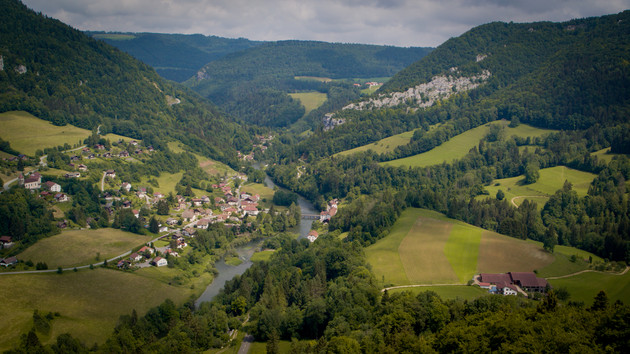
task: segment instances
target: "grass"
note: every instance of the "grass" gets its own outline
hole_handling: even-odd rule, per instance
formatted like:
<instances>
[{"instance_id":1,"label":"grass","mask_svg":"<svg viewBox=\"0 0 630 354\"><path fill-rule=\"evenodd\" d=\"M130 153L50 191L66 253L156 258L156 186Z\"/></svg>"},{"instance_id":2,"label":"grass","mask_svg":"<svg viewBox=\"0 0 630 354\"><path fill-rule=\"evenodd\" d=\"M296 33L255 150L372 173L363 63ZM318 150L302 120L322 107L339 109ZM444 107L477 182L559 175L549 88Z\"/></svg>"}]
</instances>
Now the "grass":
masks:
<instances>
[{"instance_id":1,"label":"grass","mask_svg":"<svg viewBox=\"0 0 630 354\"><path fill-rule=\"evenodd\" d=\"M366 256L373 269L375 276L386 285L429 284L465 284L474 274L483 272L531 271L551 265L555 257L543 250L541 244L500 235L447 217L439 213L427 210L408 208L394 225L389 235L365 249Z\"/></svg>"},{"instance_id":2,"label":"grass","mask_svg":"<svg viewBox=\"0 0 630 354\"><path fill-rule=\"evenodd\" d=\"M151 240L151 236L139 235L115 229L107 228L95 230L73 230L65 231L60 234L39 241L17 256L20 260L31 260L35 263L44 262L52 269L59 267L68 267L98 263L126 252ZM96 258L97 253L101 254L98 261Z\"/></svg>"},{"instance_id":3,"label":"grass","mask_svg":"<svg viewBox=\"0 0 630 354\"><path fill-rule=\"evenodd\" d=\"M597 156L598 159L601 160L605 161L606 163L610 163L614 157L619 156L623 155L622 154L618 154L610 153L610 146L609 148L605 148L595 152L591 153L591 156Z\"/></svg>"},{"instance_id":4,"label":"grass","mask_svg":"<svg viewBox=\"0 0 630 354\"><path fill-rule=\"evenodd\" d=\"M409 143L415 131L406 132L382 139L374 143L362 146L352 149L341 152L334 155L348 155L356 153L365 151L372 150L377 153L384 153L393 151L397 146L405 145Z\"/></svg>"},{"instance_id":5,"label":"grass","mask_svg":"<svg viewBox=\"0 0 630 354\"><path fill-rule=\"evenodd\" d=\"M588 307L592 304L594 298L600 290L604 290L608 297L610 303L620 300L627 304L630 294L630 271L623 275L608 274L589 272L566 278L549 280L549 282L554 288L565 287L571 295L570 300L577 301L583 301Z\"/></svg>"},{"instance_id":6,"label":"grass","mask_svg":"<svg viewBox=\"0 0 630 354\"><path fill-rule=\"evenodd\" d=\"M297 80L317 81L322 82L329 82L333 80L330 78L324 77L306 76L295 76L294 79Z\"/></svg>"},{"instance_id":7,"label":"grass","mask_svg":"<svg viewBox=\"0 0 630 354\"><path fill-rule=\"evenodd\" d=\"M479 273L501 273L510 271L521 272L532 271L546 267L553 262L554 258L551 254L543 250L541 243L513 238L488 231L484 231L481 240L477 269Z\"/></svg>"},{"instance_id":8,"label":"grass","mask_svg":"<svg viewBox=\"0 0 630 354\"><path fill-rule=\"evenodd\" d=\"M249 354L266 354L267 352L266 348L267 344L266 342L253 342L250 347L250 349ZM278 353L289 353L291 349L291 341L283 340L279 340L278 343Z\"/></svg>"},{"instance_id":9,"label":"grass","mask_svg":"<svg viewBox=\"0 0 630 354\"><path fill-rule=\"evenodd\" d=\"M53 342L59 334L68 333L91 347L94 343L102 344L111 333L120 315L129 314L134 308L141 317L150 308L158 305L168 298L179 304L186 300L192 293L191 289L173 287L151 279L136 276L130 273L97 268L93 270L83 270L76 272L18 275L3 275L0 296L3 300L3 304L0 308L0 317L4 319L0 325L0 351L8 350L18 344L20 335L27 332L31 328L33 311L37 309L42 313L59 312L62 316L53 320L50 336L41 336L40 340L45 344Z\"/></svg>"},{"instance_id":10,"label":"grass","mask_svg":"<svg viewBox=\"0 0 630 354\"><path fill-rule=\"evenodd\" d=\"M482 289L476 286L456 285L458 286L430 286L424 287L402 288L389 290L389 294L406 291L410 291L415 295L428 291L432 291L438 294L443 300L451 299L472 300L488 294L487 289Z\"/></svg>"},{"instance_id":11,"label":"grass","mask_svg":"<svg viewBox=\"0 0 630 354\"><path fill-rule=\"evenodd\" d=\"M269 260L273 254L274 254L275 250L267 250L263 251L257 252L252 255L251 260L252 262L269 261Z\"/></svg>"},{"instance_id":12,"label":"grass","mask_svg":"<svg viewBox=\"0 0 630 354\"><path fill-rule=\"evenodd\" d=\"M243 261L238 257L226 257L225 259L225 263L228 265L233 266L237 266L243 263Z\"/></svg>"},{"instance_id":13,"label":"grass","mask_svg":"<svg viewBox=\"0 0 630 354\"><path fill-rule=\"evenodd\" d=\"M292 98L300 101L305 108L305 115L309 113L313 110L319 107L327 100L327 96L325 93L317 92L306 92L302 93L291 93L289 94Z\"/></svg>"},{"instance_id":14,"label":"grass","mask_svg":"<svg viewBox=\"0 0 630 354\"><path fill-rule=\"evenodd\" d=\"M494 198L499 189L503 191L507 200L514 200L514 204L519 205L526 199L537 202L540 209L546 203L550 196L563 187L565 181L572 183L574 189L580 197L586 196L589 187L596 175L590 173L572 169L564 166L557 166L551 168L541 169L539 172L540 176L537 182L528 185L524 184L524 176L520 176L495 180L488 186L484 188L489 192L489 196L481 196L478 198Z\"/></svg>"},{"instance_id":15,"label":"grass","mask_svg":"<svg viewBox=\"0 0 630 354\"><path fill-rule=\"evenodd\" d=\"M264 185L265 184L248 182L241 187L241 191L251 195L256 195L257 193L260 197L259 205L262 207L267 208L271 207L274 193L274 190ZM266 202L263 202L262 199L266 199Z\"/></svg>"},{"instance_id":16,"label":"grass","mask_svg":"<svg viewBox=\"0 0 630 354\"><path fill-rule=\"evenodd\" d=\"M176 153L181 153L185 151L182 146L182 144L178 141L171 141L167 143L168 148L173 152Z\"/></svg>"},{"instance_id":17,"label":"grass","mask_svg":"<svg viewBox=\"0 0 630 354\"><path fill-rule=\"evenodd\" d=\"M91 131L70 125L62 126L56 126L49 122L40 119L28 113L19 111L0 113L0 124L2 128L0 131L0 138L9 142L12 148L26 155L34 156L37 150L66 144L74 145L83 140L91 135Z\"/></svg>"},{"instance_id":18,"label":"grass","mask_svg":"<svg viewBox=\"0 0 630 354\"><path fill-rule=\"evenodd\" d=\"M141 181L140 186L149 186L148 179L157 179L159 187L152 186L154 192L158 192L167 195L171 192L176 195L175 187L180 180L182 179L183 175L183 171L181 171L175 174L162 172L159 177L143 177Z\"/></svg>"},{"instance_id":19,"label":"grass","mask_svg":"<svg viewBox=\"0 0 630 354\"><path fill-rule=\"evenodd\" d=\"M500 124L507 126L508 122L503 121L492 122L469 130L452 138L444 143L427 152L404 158L381 163L383 164L397 167L400 166L423 167L439 164L446 162L448 163L454 160L462 158L468 153L470 149L479 144L480 140L484 138L489 131L489 126L493 124ZM505 135L507 136L534 137L543 135L554 131L537 128L522 124L514 128L505 127Z\"/></svg>"},{"instance_id":20,"label":"grass","mask_svg":"<svg viewBox=\"0 0 630 354\"><path fill-rule=\"evenodd\" d=\"M227 165L222 163L200 155L194 153L194 156L198 159L200 168L210 175L213 176L232 176L237 174L237 172Z\"/></svg>"}]
</instances>

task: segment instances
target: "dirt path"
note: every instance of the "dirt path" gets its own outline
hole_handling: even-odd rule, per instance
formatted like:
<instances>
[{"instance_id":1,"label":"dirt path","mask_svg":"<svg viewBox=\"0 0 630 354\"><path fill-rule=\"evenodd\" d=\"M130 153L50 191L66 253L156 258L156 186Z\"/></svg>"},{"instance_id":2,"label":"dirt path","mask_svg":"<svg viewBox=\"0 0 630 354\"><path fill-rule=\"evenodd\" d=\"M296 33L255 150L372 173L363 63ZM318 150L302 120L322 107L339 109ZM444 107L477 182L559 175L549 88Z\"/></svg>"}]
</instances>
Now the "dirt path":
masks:
<instances>
[{"instance_id":1,"label":"dirt path","mask_svg":"<svg viewBox=\"0 0 630 354\"><path fill-rule=\"evenodd\" d=\"M104 171L103 174L101 181L101 192L104 192L104 182L106 174L106 171Z\"/></svg>"},{"instance_id":2,"label":"dirt path","mask_svg":"<svg viewBox=\"0 0 630 354\"><path fill-rule=\"evenodd\" d=\"M518 208L519 207L515 202L516 199L525 198L544 198L549 196L539 195L537 196L518 196L514 197L511 199L511 203L514 207Z\"/></svg>"},{"instance_id":3,"label":"dirt path","mask_svg":"<svg viewBox=\"0 0 630 354\"><path fill-rule=\"evenodd\" d=\"M397 289L406 288L422 287L441 286L465 286L468 284L462 283L451 283L447 284L420 284L406 285L396 286L384 288L380 291L383 292L387 290Z\"/></svg>"},{"instance_id":4,"label":"dirt path","mask_svg":"<svg viewBox=\"0 0 630 354\"><path fill-rule=\"evenodd\" d=\"M578 275L584 273L593 272L607 274L612 275L616 275L620 276L626 274L628 271L630 267L626 266L626 267L622 272L618 273L614 273L602 271L592 270L591 269L585 270L566 275L553 277L548 277L545 279L549 280L566 278Z\"/></svg>"}]
</instances>

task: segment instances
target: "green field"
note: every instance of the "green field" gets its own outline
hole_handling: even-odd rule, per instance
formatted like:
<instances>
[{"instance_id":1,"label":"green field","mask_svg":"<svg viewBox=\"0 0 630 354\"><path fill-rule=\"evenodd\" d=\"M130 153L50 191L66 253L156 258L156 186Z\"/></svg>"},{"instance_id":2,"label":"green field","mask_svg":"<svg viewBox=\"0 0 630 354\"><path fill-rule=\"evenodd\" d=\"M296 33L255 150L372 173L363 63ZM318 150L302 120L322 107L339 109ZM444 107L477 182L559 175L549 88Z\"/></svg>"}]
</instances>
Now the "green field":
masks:
<instances>
[{"instance_id":1,"label":"green field","mask_svg":"<svg viewBox=\"0 0 630 354\"><path fill-rule=\"evenodd\" d=\"M518 206L526 199L536 202L540 208L547 202L549 196L553 195L557 190L561 189L565 181L569 181L578 195L582 197L586 195L589 187L596 175L589 173L576 170L563 166L549 168L539 170L540 177L537 182L528 185L524 184L524 176L494 180L491 185L485 187L489 194L488 196L481 196L478 198L494 198L500 188L503 191L507 200L512 202Z\"/></svg>"},{"instance_id":2,"label":"green field","mask_svg":"<svg viewBox=\"0 0 630 354\"><path fill-rule=\"evenodd\" d=\"M49 122L39 119L28 113L17 111L0 113L0 124L2 128L0 131L0 138L9 142L12 148L26 155L34 156L37 150L66 144L74 145L83 140L91 135L91 131L70 125L62 126L56 126Z\"/></svg>"},{"instance_id":3,"label":"green field","mask_svg":"<svg viewBox=\"0 0 630 354\"><path fill-rule=\"evenodd\" d=\"M52 147L62 146L67 143L72 146L80 142L91 135L91 131L70 125L60 126L56 126L49 122L38 118L26 112L18 111L0 113L0 125L3 127L0 131L0 138L10 142L12 148L20 152L30 156L34 156L37 150ZM103 137L112 141L118 141L118 139L131 140L130 138L114 134L108 134Z\"/></svg>"},{"instance_id":4,"label":"green field","mask_svg":"<svg viewBox=\"0 0 630 354\"><path fill-rule=\"evenodd\" d=\"M488 289L483 289L477 286L472 286L458 285L456 286L429 286L393 289L389 290L390 294L407 291L417 294L428 291L432 291L438 294L443 299L450 299L473 300L477 298L488 294Z\"/></svg>"},{"instance_id":5,"label":"green field","mask_svg":"<svg viewBox=\"0 0 630 354\"><path fill-rule=\"evenodd\" d=\"M260 183L255 183L247 182L241 187L241 191L249 194L254 195L258 194L260 197L259 206L263 208L271 208L274 192L275 194L274 190ZM262 200L265 199L265 201Z\"/></svg>"},{"instance_id":6,"label":"green field","mask_svg":"<svg viewBox=\"0 0 630 354\"><path fill-rule=\"evenodd\" d=\"M553 256L542 250L540 245L490 232L456 220L450 219L439 213L426 210L409 208L402 213L400 218L394 225L389 235L365 249L367 260L371 264L377 279L388 285L427 284L465 284L475 274L481 272L532 271L536 269L541 269L553 262Z\"/></svg>"},{"instance_id":7,"label":"green field","mask_svg":"<svg viewBox=\"0 0 630 354\"><path fill-rule=\"evenodd\" d=\"M514 128L507 127L508 122L504 121L498 122L493 122L474 128L456 136L444 143L427 152L404 158L381 163L383 164L396 167L400 166L423 167L449 162L463 157L486 136L489 131L490 124L501 124L505 126L505 136L535 137L543 135L554 131L550 130L541 129L522 124Z\"/></svg>"},{"instance_id":8,"label":"green field","mask_svg":"<svg viewBox=\"0 0 630 354\"><path fill-rule=\"evenodd\" d=\"M394 150L397 146L405 145L409 143L415 131L410 131L388 137L380 140L371 144L365 145L352 149L341 152L334 155L348 155L356 153L365 151L372 150L377 153L381 153L390 152Z\"/></svg>"},{"instance_id":9,"label":"green field","mask_svg":"<svg viewBox=\"0 0 630 354\"><path fill-rule=\"evenodd\" d=\"M152 186L154 192L158 192L167 195L170 193L176 194L175 187L180 180L182 179L183 175L183 171L178 172L173 174L162 172L159 177L149 177L152 179L157 179L159 187ZM132 186L135 187L140 187L149 186L148 177L143 177L139 186Z\"/></svg>"},{"instance_id":10,"label":"green field","mask_svg":"<svg viewBox=\"0 0 630 354\"><path fill-rule=\"evenodd\" d=\"M309 113L313 110L320 107L327 99L327 95L325 93L315 92L307 92L303 93L292 93L288 94L294 99L298 99L305 108L305 115Z\"/></svg>"},{"instance_id":11,"label":"green field","mask_svg":"<svg viewBox=\"0 0 630 354\"><path fill-rule=\"evenodd\" d=\"M59 312L61 316L52 321L52 329L49 336L40 336L40 340L45 343L53 342L61 333L70 333L90 347L95 343L102 344L111 333L120 315L129 314L134 308L140 317L150 308L158 305L169 298L179 305L194 293L187 287L175 287L144 277L140 277L130 273L97 268L93 270L82 270L77 272L19 275L1 275L0 297L4 300L0 310L0 318L4 319L0 325L0 351L8 350L18 344L20 335L29 331L32 326L33 310L38 309L40 313Z\"/></svg>"},{"instance_id":12,"label":"green field","mask_svg":"<svg viewBox=\"0 0 630 354\"><path fill-rule=\"evenodd\" d=\"M606 161L604 162L609 163L614 157L618 156L622 156L622 154L618 154L610 153L610 148L605 148L598 151L591 153L591 156L598 156L596 157L600 160Z\"/></svg>"},{"instance_id":13,"label":"green field","mask_svg":"<svg viewBox=\"0 0 630 354\"><path fill-rule=\"evenodd\" d=\"M330 78L324 77L306 76L295 76L294 79L297 80L307 80L323 82L329 82L333 80Z\"/></svg>"},{"instance_id":14,"label":"green field","mask_svg":"<svg viewBox=\"0 0 630 354\"><path fill-rule=\"evenodd\" d=\"M19 260L30 260L34 262L45 262L51 270L60 267L69 267L92 264L101 263L105 260L124 253L151 240L151 236L139 235L115 229L107 228L95 230L71 230L65 231L60 234L39 241L17 256ZM100 262L96 258L99 252L99 258Z\"/></svg>"},{"instance_id":15,"label":"green field","mask_svg":"<svg viewBox=\"0 0 630 354\"><path fill-rule=\"evenodd\" d=\"M253 254L250 260L253 262L268 261L275 252L275 250L263 250L265 251L260 251Z\"/></svg>"},{"instance_id":16,"label":"green field","mask_svg":"<svg viewBox=\"0 0 630 354\"><path fill-rule=\"evenodd\" d=\"M594 298L600 290L604 290L608 297L610 303L620 300L627 303L630 298L630 271L623 275L596 273L598 272L589 272L566 278L549 280L549 282L554 288L565 287L571 295L570 300L577 301L583 301L588 307L592 304Z\"/></svg>"}]
</instances>

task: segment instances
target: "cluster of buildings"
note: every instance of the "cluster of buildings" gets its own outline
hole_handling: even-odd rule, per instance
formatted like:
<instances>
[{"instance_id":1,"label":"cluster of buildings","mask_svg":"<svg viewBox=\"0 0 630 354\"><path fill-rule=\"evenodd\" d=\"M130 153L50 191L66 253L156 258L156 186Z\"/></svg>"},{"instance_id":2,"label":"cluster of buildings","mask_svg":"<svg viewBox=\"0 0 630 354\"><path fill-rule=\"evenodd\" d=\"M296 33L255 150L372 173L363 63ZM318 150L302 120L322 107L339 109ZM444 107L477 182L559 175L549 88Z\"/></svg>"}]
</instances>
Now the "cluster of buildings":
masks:
<instances>
[{"instance_id":1,"label":"cluster of buildings","mask_svg":"<svg viewBox=\"0 0 630 354\"><path fill-rule=\"evenodd\" d=\"M510 272L501 274L483 273L476 277L479 287L487 289L492 293L507 295L517 295L518 291L524 293L528 292L538 292L542 293L546 292L550 285L548 283L546 279L537 277L534 272Z\"/></svg>"},{"instance_id":2,"label":"cluster of buildings","mask_svg":"<svg viewBox=\"0 0 630 354\"><path fill-rule=\"evenodd\" d=\"M338 203L339 203L338 199L334 199L330 201L329 201L327 205L327 210L320 213L320 222L325 223L327 223L334 216L335 216L338 210Z\"/></svg>"},{"instance_id":3,"label":"cluster of buildings","mask_svg":"<svg viewBox=\"0 0 630 354\"><path fill-rule=\"evenodd\" d=\"M18 185L24 187L25 189L33 191L41 189L43 190L40 193L40 197L45 198L52 197L55 201L60 202L65 202L69 200L66 194L62 193L62 189L60 185L52 181L49 181L42 183L41 174L37 172L35 172L25 177L22 173L18 176Z\"/></svg>"},{"instance_id":4,"label":"cluster of buildings","mask_svg":"<svg viewBox=\"0 0 630 354\"><path fill-rule=\"evenodd\" d=\"M155 266L160 267L168 265L168 261L166 258L159 256L153 257L156 253L155 248L144 246L136 252L132 253L128 258L122 259L116 264L119 269L128 269L133 266Z\"/></svg>"}]
</instances>

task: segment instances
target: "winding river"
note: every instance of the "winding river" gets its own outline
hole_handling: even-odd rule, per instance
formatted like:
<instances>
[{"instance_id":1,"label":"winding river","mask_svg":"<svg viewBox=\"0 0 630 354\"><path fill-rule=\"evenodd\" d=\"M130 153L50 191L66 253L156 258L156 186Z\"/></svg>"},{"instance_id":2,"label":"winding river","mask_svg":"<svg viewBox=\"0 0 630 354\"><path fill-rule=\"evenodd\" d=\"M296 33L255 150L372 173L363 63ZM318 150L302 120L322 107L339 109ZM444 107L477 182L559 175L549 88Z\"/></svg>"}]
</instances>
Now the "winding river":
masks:
<instances>
[{"instance_id":1,"label":"winding river","mask_svg":"<svg viewBox=\"0 0 630 354\"><path fill-rule=\"evenodd\" d=\"M213 281L196 301L194 305L198 308L202 302L211 301L220 291L228 280L231 280L234 276L243 274L253 264L250 259L253 254L260 245L260 241L254 241L234 249L243 262L237 266L233 266L227 265L223 259L215 263L218 274ZM298 196L298 203L302 214L319 214L312 204L301 196ZM301 219L296 231L300 230L298 239L305 238L312 226L313 220L309 220ZM266 173L264 181L266 186L273 189L278 187L270 178ZM259 166L254 167L259 168Z\"/></svg>"}]
</instances>

